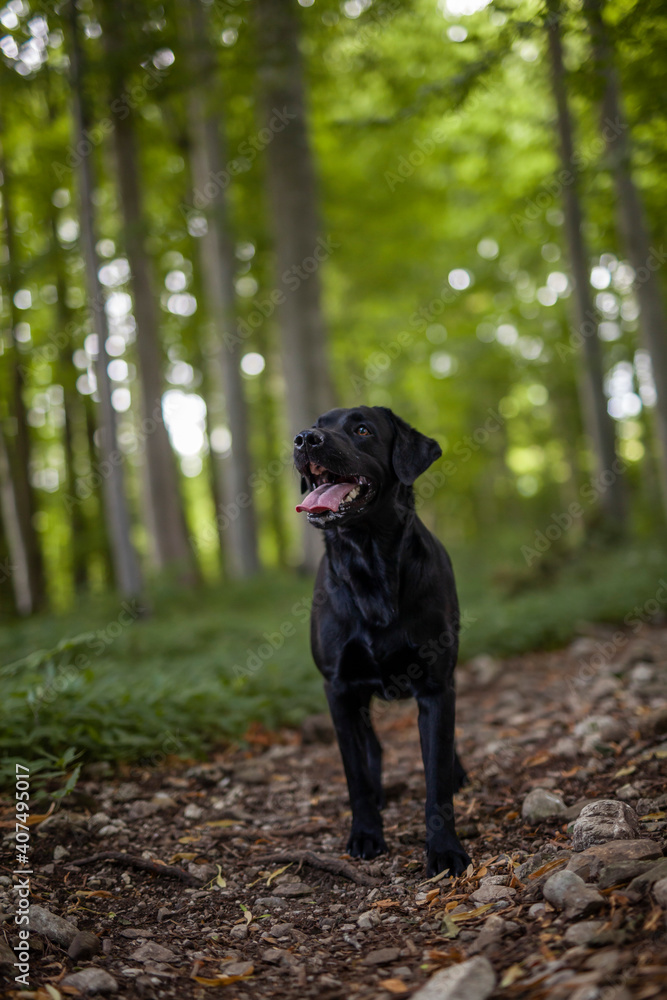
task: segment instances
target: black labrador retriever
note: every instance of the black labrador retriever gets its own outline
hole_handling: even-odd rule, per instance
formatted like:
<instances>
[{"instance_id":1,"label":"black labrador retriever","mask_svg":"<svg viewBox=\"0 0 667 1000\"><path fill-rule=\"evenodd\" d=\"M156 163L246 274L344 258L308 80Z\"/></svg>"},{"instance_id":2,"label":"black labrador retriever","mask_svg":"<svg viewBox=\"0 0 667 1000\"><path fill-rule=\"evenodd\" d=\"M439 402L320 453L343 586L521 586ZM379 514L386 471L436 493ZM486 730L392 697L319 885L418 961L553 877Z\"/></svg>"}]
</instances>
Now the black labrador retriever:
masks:
<instances>
[{"instance_id":1,"label":"black labrador retriever","mask_svg":"<svg viewBox=\"0 0 667 1000\"><path fill-rule=\"evenodd\" d=\"M295 510L306 512L310 524L325 530L326 551L317 574L311 620L311 642L314 659L325 680L325 688L345 770L353 816L347 850L353 857L372 858L386 851L382 822L381 747L371 724L369 707L373 694L385 699L415 697L419 705L419 730L426 780L427 873L430 877L445 870L458 876L471 861L456 835L452 796L467 779L455 750L455 697L453 675L458 649L459 611L452 566L443 545L423 526L414 509L413 483L442 453L436 441L421 434L387 408L362 406L352 409L335 409L319 417L314 426L302 431L294 438L294 461L301 478L302 492L309 491Z\"/></svg>"}]
</instances>

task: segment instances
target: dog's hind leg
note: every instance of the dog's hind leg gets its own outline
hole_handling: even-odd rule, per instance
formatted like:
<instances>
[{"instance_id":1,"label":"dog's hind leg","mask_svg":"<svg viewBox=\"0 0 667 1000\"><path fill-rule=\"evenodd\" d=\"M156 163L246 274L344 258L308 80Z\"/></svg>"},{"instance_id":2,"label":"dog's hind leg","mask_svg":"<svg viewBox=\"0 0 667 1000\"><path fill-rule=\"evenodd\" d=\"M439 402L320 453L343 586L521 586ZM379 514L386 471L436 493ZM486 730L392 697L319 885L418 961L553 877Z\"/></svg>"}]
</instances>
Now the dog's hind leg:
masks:
<instances>
[{"instance_id":1,"label":"dog's hind leg","mask_svg":"<svg viewBox=\"0 0 667 1000\"><path fill-rule=\"evenodd\" d=\"M455 749L454 764L454 785L453 790L456 792L469 783L469 778L461 762L457 752Z\"/></svg>"},{"instance_id":2,"label":"dog's hind leg","mask_svg":"<svg viewBox=\"0 0 667 1000\"><path fill-rule=\"evenodd\" d=\"M382 747L376 734L373 728L369 716L366 734L366 750L369 772L375 791L378 808L383 809L386 804L384 793L382 786Z\"/></svg>"}]
</instances>

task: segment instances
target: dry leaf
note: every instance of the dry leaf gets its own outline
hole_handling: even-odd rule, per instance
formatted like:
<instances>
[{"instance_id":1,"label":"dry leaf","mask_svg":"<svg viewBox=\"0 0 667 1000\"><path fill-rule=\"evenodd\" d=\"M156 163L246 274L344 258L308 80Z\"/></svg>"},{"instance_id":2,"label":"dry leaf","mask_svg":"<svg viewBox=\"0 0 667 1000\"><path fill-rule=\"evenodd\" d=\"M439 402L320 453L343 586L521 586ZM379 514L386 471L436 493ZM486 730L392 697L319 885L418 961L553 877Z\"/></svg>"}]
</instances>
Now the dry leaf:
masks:
<instances>
[{"instance_id":1,"label":"dry leaf","mask_svg":"<svg viewBox=\"0 0 667 1000\"><path fill-rule=\"evenodd\" d=\"M276 870L270 874L266 881L267 886L271 884L272 880L278 876L286 871L294 863L291 862L280 868Z\"/></svg>"},{"instance_id":2,"label":"dry leaf","mask_svg":"<svg viewBox=\"0 0 667 1000\"><path fill-rule=\"evenodd\" d=\"M232 976L224 975L220 975L214 978L210 978L197 976L192 977L196 982L202 985L213 987L227 986L236 982L250 978L255 971L252 967L246 974Z\"/></svg>"},{"instance_id":3,"label":"dry leaf","mask_svg":"<svg viewBox=\"0 0 667 1000\"><path fill-rule=\"evenodd\" d=\"M383 909L396 906L400 906L400 902L394 900L388 899L381 899L373 902L373 908Z\"/></svg>"},{"instance_id":4,"label":"dry leaf","mask_svg":"<svg viewBox=\"0 0 667 1000\"><path fill-rule=\"evenodd\" d=\"M524 975L524 971L519 963L515 963L506 970L503 975L500 982L500 988L502 989L512 984Z\"/></svg>"},{"instance_id":5,"label":"dry leaf","mask_svg":"<svg viewBox=\"0 0 667 1000\"><path fill-rule=\"evenodd\" d=\"M380 981L378 985L382 988L393 994L399 994L407 991L408 989L407 985L401 980L397 978L391 978Z\"/></svg>"},{"instance_id":6,"label":"dry leaf","mask_svg":"<svg viewBox=\"0 0 667 1000\"><path fill-rule=\"evenodd\" d=\"M169 864L173 864L179 861L186 860L192 860L199 856L197 852L178 852L169 859Z\"/></svg>"},{"instance_id":7,"label":"dry leaf","mask_svg":"<svg viewBox=\"0 0 667 1000\"><path fill-rule=\"evenodd\" d=\"M533 880L537 878L556 867L558 867L566 863L566 859L555 859L543 865L527 876L529 880Z\"/></svg>"},{"instance_id":8,"label":"dry leaf","mask_svg":"<svg viewBox=\"0 0 667 1000\"><path fill-rule=\"evenodd\" d=\"M459 935L460 931L455 921L449 914L445 913L442 923L441 932L444 937L448 939L454 939Z\"/></svg>"},{"instance_id":9,"label":"dry leaf","mask_svg":"<svg viewBox=\"0 0 667 1000\"><path fill-rule=\"evenodd\" d=\"M227 819L225 820L212 821L208 821L204 824L208 827L215 828L223 828L232 826L236 825L242 821L237 820Z\"/></svg>"},{"instance_id":10,"label":"dry leaf","mask_svg":"<svg viewBox=\"0 0 667 1000\"><path fill-rule=\"evenodd\" d=\"M615 773L614 777L618 778L626 776L632 774L636 772L636 765L630 765L620 769Z\"/></svg>"},{"instance_id":11,"label":"dry leaf","mask_svg":"<svg viewBox=\"0 0 667 1000\"><path fill-rule=\"evenodd\" d=\"M487 903L489 904L484 904L470 911L464 913L454 914L450 915L450 919L456 922L460 922L480 916L485 913L495 905L495 903Z\"/></svg>"}]
</instances>

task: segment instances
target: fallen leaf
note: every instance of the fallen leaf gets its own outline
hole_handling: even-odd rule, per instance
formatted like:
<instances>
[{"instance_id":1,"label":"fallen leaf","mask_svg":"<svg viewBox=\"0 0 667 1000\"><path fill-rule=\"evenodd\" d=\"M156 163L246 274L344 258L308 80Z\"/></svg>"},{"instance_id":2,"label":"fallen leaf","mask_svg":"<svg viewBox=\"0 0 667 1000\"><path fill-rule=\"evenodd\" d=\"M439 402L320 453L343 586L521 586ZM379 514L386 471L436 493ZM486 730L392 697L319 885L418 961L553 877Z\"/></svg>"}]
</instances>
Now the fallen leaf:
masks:
<instances>
[{"instance_id":1,"label":"fallen leaf","mask_svg":"<svg viewBox=\"0 0 667 1000\"><path fill-rule=\"evenodd\" d=\"M223 828L233 826L243 821L228 819L225 820L212 821L208 821L204 824L208 827L215 828Z\"/></svg>"},{"instance_id":2,"label":"fallen leaf","mask_svg":"<svg viewBox=\"0 0 667 1000\"><path fill-rule=\"evenodd\" d=\"M662 923L663 915L663 910L659 907L654 907L651 912L647 917L642 929L647 932L652 932L658 930Z\"/></svg>"},{"instance_id":3,"label":"fallen leaf","mask_svg":"<svg viewBox=\"0 0 667 1000\"><path fill-rule=\"evenodd\" d=\"M192 860L199 856L197 852L178 852L169 859L169 864L173 864L179 861L186 860Z\"/></svg>"},{"instance_id":4,"label":"fallen leaf","mask_svg":"<svg viewBox=\"0 0 667 1000\"><path fill-rule=\"evenodd\" d=\"M537 878L556 867L558 867L566 863L566 859L555 859L543 865L527 876L529 880L533 880Z\"/></svg>"},{"instance_id":5,"label":"fallen leaf","mask_svg":"<svg viewBox=\"0 0 667 1000\"><path fill-rule=\"evenodd\" d=\"M657 811L659 812L654 812L640 816L639 818L641 821L648 820L657 820L665 818L666 814L665 811Z\"/></svg>"},{"instance_id":6,"label":"fallen leaf","mask_svg":"<svg viewBox=\"0 0 667 1000\"><path fill-rule=\"evenodd\" d=\"M449 914L445 913L441 927L441 932L444 937L448 939L455 939L458 935L461 932L456 923Z\"/></svg>"},{"instance_id":7,"label":"fallen leaf","mask_svg":"<svg viewBox=\"0 0 667 1000\"><path fill-rule=\"evenodd\" d=\"M240 907L244 915L245 919L248 926L253 920L253 916L249 908L245 904L239 903Z\"/></svg>"},{"instance_id":8,"label":"fallen leaf","mask_svg":"<svg viewBox=\"0 0 667 1000\"><path fill-rule=\"evenodd\" d=\"M500 982L500 988L502 989L513 984L516 981L524 975L524 971L519 963L515 963L506 970L503 975Z\"/></svg>"},{"instance_id":9,"label":"fallen leaf","mask_svg":"<svg viewBox=\"0 0 667 1000\"><path fill-rule=\"evenodd\" d=\"M286 871L294 863L291 862L280 868L276 870L270 874L266 881L267 886L271 884L272 880L278 876Z\"/></svg>"},{"instance_id":10,"label":"fallen leaf","mask_svg":"<svg viewBox=\"0 0 667 1000\"><path fill-rule=\"evenodd\" d=\"M395 900L387 899L381 899L373 902L373 908L383 909L396 906L400 906L400 902Z\"/></svg>"},{"instance_id":11,"label":"fallen leaf","mask_svg":"<svg viewBox=\"0 0 667 1000\"><path fill-rule=\"evenodd\" d=\"M518 818L519 814L520 813L516 810L512 810L506 814L505 819L507 821L512 821Z\"/></svg>"},{"instance_id":12,"label":"fallen leaf","mask_svg":"<svg viewBox=\"0 0 667 1000\"><path fill-rule=\"evenodd\" d=\"M551 754L547 752L540 752L527 759L524 766L530 767L545 763L551 758Z\"/></svg>"},{"instance_id":13,"label":"fallen leaf","mask_svg":"<svg viewBox=\"0 0 667 1000\"><path fill-rule=\"evenodd\" d=\"M484 904L470 911L463 913L449 915L450 919L458 923L470 919L480 916L485 913L490 909L495 906L495 903L487 903L489 904Z\"/></svg>"},{"instance_id":14,"label":"fallen leaf","mask_svg":"<svg viewBox=\"0 0 667 1000\"><path fill-rule=\"evenodd\" d=\"M636 765L630 765L620 769L615 773L614 777L618 778L626 776L632 774L636 772Z\"/></svg>"},{"instance_id":15,"label":"fallen leaf","mask_svg":"<svg viewBox=\"0 0 667 1000\"><path fill-rule=\"evenodd\" d=\"M407 985L401 980L397 978L389 978L379 982L378 985L382 988L393 994L399 994L407 991L408 989Z\"/></svg>"},{"instance_id":16,"label":"fallen leaf","mask_svg":"<svg viewBox=\"0 0 667 1000\"><path fill-rule=\"evenodd\" d=\"M251 969L250 971L242 975L229 976L227 975L221 975L214 978L210 978L197 976L192 976L193 980L202 985L213 987L227 986L236 982L250 978L253 974L255 970Z\"/></svg>"}]
</instances>

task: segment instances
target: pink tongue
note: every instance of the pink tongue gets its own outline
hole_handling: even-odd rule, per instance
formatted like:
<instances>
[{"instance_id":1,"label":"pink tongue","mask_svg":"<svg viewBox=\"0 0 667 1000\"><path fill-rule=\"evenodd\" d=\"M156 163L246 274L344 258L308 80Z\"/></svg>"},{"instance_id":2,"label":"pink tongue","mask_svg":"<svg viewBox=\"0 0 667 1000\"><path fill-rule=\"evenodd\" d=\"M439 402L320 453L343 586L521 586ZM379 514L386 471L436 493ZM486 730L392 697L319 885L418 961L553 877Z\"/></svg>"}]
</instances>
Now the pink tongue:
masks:
<instances>
[{"instance_id":1,"label":"pink tongue","mask_svg":"<svg viewBox=\"0 0 667 1000\"><path fill-rule=\"evenodd\" d=\"M328 510L334 512L338 511L340 504L348 493L354 488L355 484L348 482L333 484L325 484L316 488L304 498L300 504L296 506L296 511L320 512Z\"/></svg>"}]
</instances>

